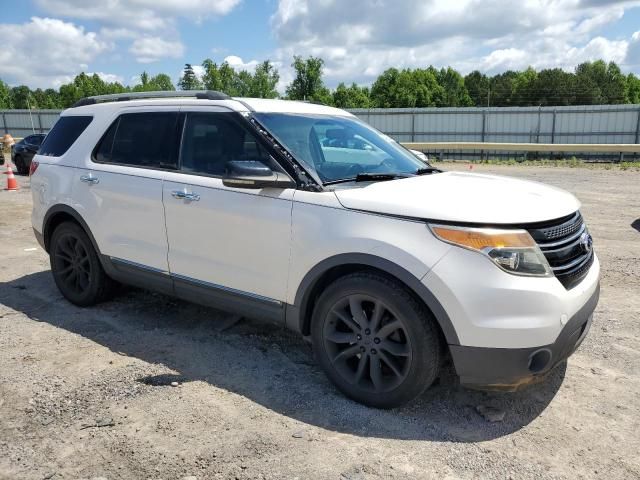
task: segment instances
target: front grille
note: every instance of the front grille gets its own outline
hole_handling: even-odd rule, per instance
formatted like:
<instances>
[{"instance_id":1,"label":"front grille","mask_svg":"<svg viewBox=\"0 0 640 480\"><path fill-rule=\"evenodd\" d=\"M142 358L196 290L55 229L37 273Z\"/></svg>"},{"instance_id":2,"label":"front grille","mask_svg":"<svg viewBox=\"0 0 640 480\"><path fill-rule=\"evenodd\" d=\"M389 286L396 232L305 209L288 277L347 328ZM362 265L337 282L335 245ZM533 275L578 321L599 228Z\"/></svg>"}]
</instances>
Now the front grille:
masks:
<instances>
[{"instance_id":1,"label":"front grille","mask_svg":"<svg viewBox=\"0 0 640 480\"><path fill-rule=\"evenodd\" d=\"M573 215L545 224L539 224L529 227L528 231L536 242L547 259L555 275L566 289L570 289L580 282L586 275L594 260L591 238L580 213L576 211Z\"/></svg>"}]
</instances>

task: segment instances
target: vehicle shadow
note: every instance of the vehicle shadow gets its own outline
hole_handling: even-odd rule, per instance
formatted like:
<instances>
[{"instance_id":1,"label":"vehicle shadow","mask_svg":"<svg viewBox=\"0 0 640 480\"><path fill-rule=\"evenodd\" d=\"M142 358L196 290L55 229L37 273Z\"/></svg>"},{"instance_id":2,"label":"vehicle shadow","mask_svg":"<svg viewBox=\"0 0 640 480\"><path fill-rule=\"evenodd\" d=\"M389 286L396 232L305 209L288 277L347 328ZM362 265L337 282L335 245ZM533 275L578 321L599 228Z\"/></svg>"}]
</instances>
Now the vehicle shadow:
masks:
<instances>
[{"instance_id":1,"label":"vehicle shadow","mask_svg":"<svg viewBox=\"0 0 640 480\"><path fill-rule=\"evenodd\" d=\"M636 231L640 232L640 218L638 218L631 223L631 227L635 229Z\"/></svg>"},{"instance_id":2,"label":"vehicle shadow","mask_svg":"<svg viewBox=\"0 0 640 480\"><path fill-rule=\"evenodd\" d=\"M183 382L202 381L245 397L269 409L307 424L338 432L370 437L451 442L477 442L497 438L518 430L538 417L554 398L564 379L566 364L559 365L545 381L515 393L491 393L468 390L458 386L447 376L409 406L385 411L365 407L342 396L326 378L314 361L310 348L294 333L266 324L237 318L215 310L180 301L163 295L132 289L124 291L116 299L95 307L84 309L70 305L59 293L48 270L0 284L0 302L36 321L43 322L82 336L115 352L151 363L164 365L175 373L143 377L135 380L149 386L166 385L175 380ZM505 412L504 421L491 423L477 413L476 408L481 405L494 407Z\"/></svg>"}]
</instances>

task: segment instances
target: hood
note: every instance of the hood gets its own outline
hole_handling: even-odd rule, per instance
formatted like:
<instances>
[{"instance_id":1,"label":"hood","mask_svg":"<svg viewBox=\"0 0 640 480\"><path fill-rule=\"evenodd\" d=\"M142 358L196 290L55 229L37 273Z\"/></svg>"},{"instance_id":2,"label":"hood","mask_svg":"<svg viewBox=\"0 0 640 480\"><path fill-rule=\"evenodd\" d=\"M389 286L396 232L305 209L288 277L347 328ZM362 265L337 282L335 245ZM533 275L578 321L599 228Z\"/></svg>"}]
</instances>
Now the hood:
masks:
<instances>
[{"instance_id":1,"label":"hood","mask_svg":"<svg viewBox=\"0 0 640 480\"><path fill-rule=\"evenodd\" d=\"M457 172L441 173L367 184L363 187L340 189L334 190L338 200L345 208L407 217L465 223L496 224L516 224L531 223L556 219L573 213L579 209L580 203L573 195L563 190L536 182L494 175Z\"/></svg>"}]
</instances>

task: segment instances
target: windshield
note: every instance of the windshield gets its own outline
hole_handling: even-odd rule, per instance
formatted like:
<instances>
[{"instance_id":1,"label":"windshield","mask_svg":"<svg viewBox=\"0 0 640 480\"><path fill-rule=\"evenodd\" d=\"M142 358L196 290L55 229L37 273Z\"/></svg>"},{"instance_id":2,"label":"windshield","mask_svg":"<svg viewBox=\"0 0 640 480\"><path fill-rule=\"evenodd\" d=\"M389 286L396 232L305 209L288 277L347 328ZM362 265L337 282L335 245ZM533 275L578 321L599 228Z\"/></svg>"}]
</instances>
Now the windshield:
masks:
<instances>
[{"instance_id":1,"label":"windshield","mask_svg":"<svg viewBox=\"0 0 640 480\"><path fill-rule=\"evenodd\" d=\"M364 174L395 174L399 176L413 174L425 165L407 150L388 137L355 118L327 115L268 113L254 113L255 118L266 128L301 162L310 170L316 173L323 183L352 179Z\"/></svg>"}]
</instances>

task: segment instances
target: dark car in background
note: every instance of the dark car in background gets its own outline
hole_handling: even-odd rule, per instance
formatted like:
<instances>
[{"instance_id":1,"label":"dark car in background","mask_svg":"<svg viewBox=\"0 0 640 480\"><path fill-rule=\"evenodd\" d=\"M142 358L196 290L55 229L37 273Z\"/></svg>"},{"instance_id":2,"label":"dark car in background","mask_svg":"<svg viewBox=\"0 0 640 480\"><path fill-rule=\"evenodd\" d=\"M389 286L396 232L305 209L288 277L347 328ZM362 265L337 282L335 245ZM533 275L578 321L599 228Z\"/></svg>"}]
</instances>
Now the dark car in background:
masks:
<instances>
[{"instance_id":1,"label":"dark car in background","mask_svg":"<svg viewBox=\"0 0 640 480\"><path fill-rule=\"evenodd\" d=\"M45 134L33 134L24 138L12 146L11 155L12 163L16 166L17 174L25 175L29 173L29 170L33 156L37 153L45 137Z\"/></svg>"}]
</instances>

